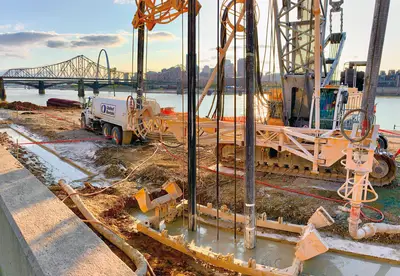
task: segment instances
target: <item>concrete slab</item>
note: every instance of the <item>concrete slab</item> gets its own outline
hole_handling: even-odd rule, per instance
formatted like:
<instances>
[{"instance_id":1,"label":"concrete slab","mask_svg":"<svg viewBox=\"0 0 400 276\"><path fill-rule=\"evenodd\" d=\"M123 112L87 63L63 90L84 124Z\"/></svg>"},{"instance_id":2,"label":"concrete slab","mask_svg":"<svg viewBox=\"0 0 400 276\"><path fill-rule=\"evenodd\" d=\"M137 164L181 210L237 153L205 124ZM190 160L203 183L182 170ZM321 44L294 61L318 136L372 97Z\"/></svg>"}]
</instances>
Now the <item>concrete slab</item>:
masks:
<instances>
[{"instance_id":1,"label":"concrete slab","mask_svg":"<svg viewBox=\"0 0 400 276\"><path fill-rule=\"evenodd\" d=\"M4 275L130 275L135 275L133 271L112 252L105 243L66 206L57 198L38 180L4 149L0 147L0 227L1 231L0 240L0 269Z\"/></svg>"}]
</instances>

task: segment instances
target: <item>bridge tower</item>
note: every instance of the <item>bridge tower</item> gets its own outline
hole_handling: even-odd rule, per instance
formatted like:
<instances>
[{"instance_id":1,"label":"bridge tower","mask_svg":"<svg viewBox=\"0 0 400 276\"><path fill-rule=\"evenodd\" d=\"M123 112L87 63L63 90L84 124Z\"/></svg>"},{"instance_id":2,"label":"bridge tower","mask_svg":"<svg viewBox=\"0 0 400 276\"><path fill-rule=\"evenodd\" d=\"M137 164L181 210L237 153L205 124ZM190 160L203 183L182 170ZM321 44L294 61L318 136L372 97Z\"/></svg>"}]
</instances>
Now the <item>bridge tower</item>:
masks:
<instances>
[{"instance_id":1,"label":"bridge tower","mask_svg":"<svg viewBox=\"0 0 400 276\"><path fill-rule=\"evenodd\" d=\"M6 101L6 93L4 85L4 81L3 78L0 78L0 100L4 101L5 99Z\"/></svg>"},{"instance_id":2,"label":"bridge tower","mask_svg":"<svg viewBox=\"0 0 400 276\"><path fill-rule=\"evenodd\" d=\"M39 81L38 87L39 91L40 96L41 95L44 95L45 93L45 88L44 81Z\"/></svg>"},{"instance_id":3,"label":"bridge tower","mask_svg":"<svg viewBox=\"0 0 400 276\"><path fill-rule=\"evenodd\" d=\"M84 83L83 79L79 79L78 84L78 97L85 97Z\"/></svg>"}]
</instances>

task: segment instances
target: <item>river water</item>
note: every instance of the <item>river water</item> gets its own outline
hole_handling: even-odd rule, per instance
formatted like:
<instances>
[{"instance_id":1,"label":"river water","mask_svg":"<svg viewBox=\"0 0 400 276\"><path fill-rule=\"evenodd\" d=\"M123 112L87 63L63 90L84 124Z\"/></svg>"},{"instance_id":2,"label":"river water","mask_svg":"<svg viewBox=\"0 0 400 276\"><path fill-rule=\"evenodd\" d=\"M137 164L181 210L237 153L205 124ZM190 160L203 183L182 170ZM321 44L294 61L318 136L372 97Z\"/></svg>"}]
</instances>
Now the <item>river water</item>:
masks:
<instances>
[{"instance_id":1,"label":"river water","mask_svg":"<svg viewBox=\"0 0 400 276\"><path fill-rule=\"evenodd\" d=\"M7 101L24 101L31 102L38 105L46 106L46 101L50 98L59 98L79 101L77 91L69 90L65 90L47 89L45 95L39 95L37 89L10 88L6 88L7 96ZM376 122L384 129L393 129L394 125L398 125L400 129L400 98L392 97L377 97L376 101L377 105ZM157 100L161 107L174 107L177 112L182 111L182 95L178 95L174 93L150 93L146 96ZM234 112L233 95L226 95L224 106L226 116L233 116ZM200 108L200 116L206 116L212 104L213 96L206 96ZM244 113L244 96L237 96L237 115L241 117ZM115 92L116 96L119 97L126 97L131 94L128 92ZM113 96L114 92L100 91L100 95ZM186 95L184 95L184 110L187 111L186 105L187 101ZM90 91L86 91L86 96L91 96L94 94Z\"/></svg>"}]
</instances>

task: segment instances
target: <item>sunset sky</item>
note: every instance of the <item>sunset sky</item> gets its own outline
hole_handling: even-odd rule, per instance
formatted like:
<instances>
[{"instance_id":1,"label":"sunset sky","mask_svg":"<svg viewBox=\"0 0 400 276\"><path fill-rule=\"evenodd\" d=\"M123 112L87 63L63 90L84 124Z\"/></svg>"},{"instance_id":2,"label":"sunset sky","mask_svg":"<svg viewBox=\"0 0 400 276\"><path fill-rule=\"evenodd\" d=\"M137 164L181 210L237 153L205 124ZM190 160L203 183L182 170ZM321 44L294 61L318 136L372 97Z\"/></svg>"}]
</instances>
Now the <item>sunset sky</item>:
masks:
<instances>
[{"instance_id":1,"label":"sunset sky","mask_svg":"<svg viewBox=\"0 0 400 276\"><path fill-rule=\"evenodd\" d=\"M109 54L111 66L124 71L131 71L132 37L132 27L131 22L136 9L135 1L129 0L73 0L67 1L33 0L21 0L19 1L3 1L1 6L0 25L0 71L18 67L32 67L60 62L82 54L96 61L100 48L105 48ZM341 61L356 60L365 60L367 55L374 4L375 0L345 0L344 9L344 28L347 33L347 40ZM167 25L158 25L149 33L148 70L158 71L163 68L173 66L181 63L182 23L182 16L175 21ZM200 67L206 65L215 66L217 1L213 0L200 0L202 7L200 14ZM397 30L400 20L396 15L400 13L400 1L391 1L391 6L381 69L400 69L400 40ZM259 30L260 44L264 45L266 24L268 11L268 0L259 0L258 4L260 9ZM187 15L183 15L184 29L187 29ZM187 45L185 32L183 37L185 50ZM238 57L242 55L243 50L239 49ZM238 45L243 45L243 41L238 41Z\"/></svg>"}]
</instances>

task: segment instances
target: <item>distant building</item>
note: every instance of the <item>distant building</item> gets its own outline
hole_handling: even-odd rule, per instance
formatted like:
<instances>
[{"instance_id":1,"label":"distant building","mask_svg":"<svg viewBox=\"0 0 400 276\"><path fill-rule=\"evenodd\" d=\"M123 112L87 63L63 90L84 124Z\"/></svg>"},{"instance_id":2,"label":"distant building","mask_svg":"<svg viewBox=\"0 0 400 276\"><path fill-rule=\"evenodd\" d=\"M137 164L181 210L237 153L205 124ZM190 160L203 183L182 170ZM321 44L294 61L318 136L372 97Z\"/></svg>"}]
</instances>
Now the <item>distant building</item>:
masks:
<instances>
[{"instance_id":1,"label":"distant building","mask_svg":"<svg viewBox=\"0 0 400 276\"><path fill-rule=\"evenodd\" d=\"M207 65L205 65L202 70L200 74L200 78L209 78L211 71L210 67Z\"/></svg>"},{"instance_id":2,"label":"distant building","mask_svg":"<svg viewBox=\"0 0 400 276\"><path fill-rule=\"evenodd\" d=\"M390 71L389 69L387 74L385 71L380 71L380 73L378 79L378 87L400 87L400 70L395 70L391 69Z\"/></svg>"},{"instance_id":3,"label":"distant building","mask_svg":"<svg viewBox=\"0 0 400 276\"><path fill-rule=\"evenodd\" d=\"M227 60L230 62L227 64L225 64L225 77L230 78L234 76L234 65L229 61L231 60Z\"/></svg>"},{"instance_id":4,"label":"distant building","mask_svg":"<svg viewBox=\"0 0 400 276\"><path fill-rule=\"evenodd\" d=\"M238 77L242 77L245 76L245 58L240 58L239 60L238 58L237 67L237 73Z\"/></svg>"}]
</instances>

